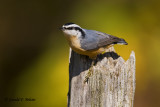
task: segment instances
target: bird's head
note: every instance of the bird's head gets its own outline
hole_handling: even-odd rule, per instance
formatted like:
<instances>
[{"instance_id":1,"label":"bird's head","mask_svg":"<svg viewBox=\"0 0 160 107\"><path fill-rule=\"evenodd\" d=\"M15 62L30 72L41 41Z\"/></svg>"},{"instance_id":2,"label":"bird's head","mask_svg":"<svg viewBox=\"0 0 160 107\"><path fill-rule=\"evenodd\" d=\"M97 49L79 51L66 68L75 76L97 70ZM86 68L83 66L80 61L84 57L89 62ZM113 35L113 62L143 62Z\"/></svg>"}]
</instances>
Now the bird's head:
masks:
<instances>
[{"instance_id":1,"label":"bird's head","mask_svg":"<svg viewBox=\"0 0 160 107\"><path fill-rule=\"evenodd\" d=\"M65 24L60 28L64 33L65 34L69 36L72 36L83 37L85 34L84 30L78 25L74 23L67 23Z\"/></svg>"}]
</instances>

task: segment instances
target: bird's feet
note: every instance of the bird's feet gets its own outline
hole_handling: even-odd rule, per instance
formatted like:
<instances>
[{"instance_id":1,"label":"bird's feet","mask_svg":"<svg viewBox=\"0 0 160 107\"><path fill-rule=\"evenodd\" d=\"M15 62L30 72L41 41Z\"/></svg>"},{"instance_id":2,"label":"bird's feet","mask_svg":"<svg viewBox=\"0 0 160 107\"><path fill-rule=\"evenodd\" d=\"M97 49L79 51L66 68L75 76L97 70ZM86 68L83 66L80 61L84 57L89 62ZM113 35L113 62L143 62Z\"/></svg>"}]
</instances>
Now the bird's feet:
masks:
<instances>
[{"instance_id":1,"label":"bird's feet","mask_svg":"<svg viewBox=\"0 0 160 107\"><path fill-rule=\"evenodd\" d=\"M87 74L85 77L84 83L88 82L86 83L88 83L89 76L90 77L93 73L93 67L95 63L95 60L92 60L92 62Z\"/></svg>"},{"instance_id":2,"label":"bird's feet","mask_svg":"<svg viewBox=\"0 0 160 107\"><path fill-rule=\"evenodd\" d=\"M88 72L85 77L84 83L88 82L86 83L88 83L89 78L93 73L93 66L91 66L88 71Z\"/></svg>"}]
</instances>

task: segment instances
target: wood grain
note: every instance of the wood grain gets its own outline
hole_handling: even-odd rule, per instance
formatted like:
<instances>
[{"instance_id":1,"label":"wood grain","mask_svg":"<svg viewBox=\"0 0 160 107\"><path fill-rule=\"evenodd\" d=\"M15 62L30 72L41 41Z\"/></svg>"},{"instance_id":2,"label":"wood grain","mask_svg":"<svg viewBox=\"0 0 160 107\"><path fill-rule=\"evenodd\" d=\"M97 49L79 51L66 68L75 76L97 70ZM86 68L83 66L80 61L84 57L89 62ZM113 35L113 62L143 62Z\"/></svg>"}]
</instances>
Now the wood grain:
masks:
<instances>
[{"instance_id":1,"label":"wood grain","mask_svg":"<svg viewBox=\"0 0 160 107\"><path fill-rule=\"evenodd\" d=\"M136 83L135 82L135 55L133 51L131 53L130 58L126 61L116 53L115 52L113 47L109 48L106 53L97 57L96 62L92 69L92 74L89 79L88 82L84 83L84 80L89 68L90 68L92 60L87 56L81 55L78 54L73 51L71 51L69 69L69 82L68 103L68 107L133 107L135 88Z\"/></svg>"}]
</instances>

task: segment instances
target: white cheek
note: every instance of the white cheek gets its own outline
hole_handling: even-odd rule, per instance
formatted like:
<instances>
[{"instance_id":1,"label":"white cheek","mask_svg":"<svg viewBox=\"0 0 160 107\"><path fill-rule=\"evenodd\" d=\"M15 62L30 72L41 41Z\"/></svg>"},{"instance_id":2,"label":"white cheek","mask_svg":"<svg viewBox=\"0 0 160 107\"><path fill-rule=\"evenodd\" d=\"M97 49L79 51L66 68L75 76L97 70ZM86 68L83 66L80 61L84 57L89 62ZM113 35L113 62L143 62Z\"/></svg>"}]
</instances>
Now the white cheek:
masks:
<instances>
[{"instance_id":1,"label":"white cheek","mask_svg":"<svg viewBox=\"0 0 160 107\"><path fill-rule=\"evenodd\" d=\"M77 36L77 31L73 30L70 30L70 34L74 36Z\"/></svg>"},{"instance_id":2,"label":"white cheek","mask_svg":"<svg viewBox=\"0 0 160 107\"><path fill-rule=\"evenodd\" d=\"M71 32L67 30L65 30L64 33L68 35L71 35Z\"/></svg>"},{"instance_id":3,"label":"white cheek","mask_svg":"<svg viewBox=\"0 0 160 107\"><path fill-rule=\"evenodd\" d=\"M73 34L73 36L77 36L79 38L81 36L81 32L75 30L71 30L71 34Z\"/></svg>"},{"instance_id":4,"label":"white cheek","mask_svg":"<svg viewBox=\"0 0 160 107\"><path fill-rule=\"evenodd\" d=\"M74 30L66 30L68 31L64 31L64 33L71 36L75 36L80 37L81 35L82 34L78 31Z\"/></svg>"},{"instance_id":5,"label":"white cheek","mask_svg":"<svg viewBox=\"0 0 160 107\"><path fill-rule=\"evenodd\" d=\"M78 38L81 37L81 31L80 33L78 30L77 35Z\"/></svg>"}]
</instances>

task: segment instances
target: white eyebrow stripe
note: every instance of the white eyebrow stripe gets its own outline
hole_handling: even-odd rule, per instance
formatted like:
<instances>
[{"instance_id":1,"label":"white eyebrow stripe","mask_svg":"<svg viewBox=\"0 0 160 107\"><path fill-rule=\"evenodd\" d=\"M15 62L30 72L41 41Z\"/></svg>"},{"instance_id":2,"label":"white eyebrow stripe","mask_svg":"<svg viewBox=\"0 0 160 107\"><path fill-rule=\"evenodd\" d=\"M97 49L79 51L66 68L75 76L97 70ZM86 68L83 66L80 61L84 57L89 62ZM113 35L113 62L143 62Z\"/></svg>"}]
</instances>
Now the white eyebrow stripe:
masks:
<instances>
[{"instance_id":1,"label":"white eyebrow stripe","mask_svg":"<svg viewBox=\"0 0 160 107\"><path fill-rule=\"evenodd\" d=\"M64 25L62 26L68 28L71 27L81 27L75 24L70 24L72 25Z\"/></svg>"}]
</instances>

